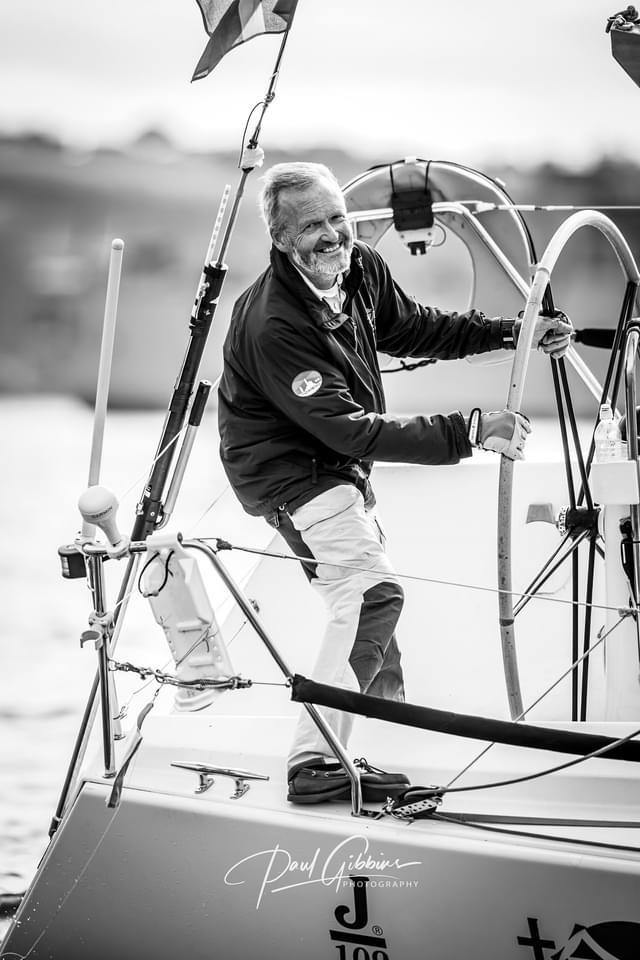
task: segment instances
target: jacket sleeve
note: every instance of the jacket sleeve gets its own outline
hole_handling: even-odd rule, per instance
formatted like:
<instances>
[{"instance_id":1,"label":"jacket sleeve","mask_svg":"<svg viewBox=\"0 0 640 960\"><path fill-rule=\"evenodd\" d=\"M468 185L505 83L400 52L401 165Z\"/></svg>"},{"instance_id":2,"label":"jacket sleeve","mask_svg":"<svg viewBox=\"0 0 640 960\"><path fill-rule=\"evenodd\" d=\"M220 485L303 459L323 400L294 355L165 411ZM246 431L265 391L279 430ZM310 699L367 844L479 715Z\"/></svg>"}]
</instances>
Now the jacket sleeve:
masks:
<instances>
[{"instance_id":1,"label":"jacket sleeve","mask_svg":"<svg viewBox=\"0 0 640 960\"><path fill-rule=\"evenodd\" d=\"M458 359L469 355L486 352L503 347L500 319L487 319L481 311L471 310L464 313L446 312L433 307L422 306L404 292L394 281L386 264L376 251L368 248L370 268L373 272L373 284L377 289L376 326L378 350L393 356L429 357L436 359Z\"/></svg>"},{"instance_id":2,"label":"jacket sleeve","mask_svg":"<svg viewBox=\"0 0 640 960\"><path fill-rule=\"evenodd\" d=\"M326 447L343 456L373 461L385 461L424 464L452 464L472 454L462 414L403 416L365 412L363 408L353 397L342 373L320 341L310 342L310 338L323 336L308 328L280 327L276 321L268 333L254 341L253 374L262 393L279 412ZM293 388L294 381L300 384L302 378L303 387Z\"/></svg>"}]
</instances>

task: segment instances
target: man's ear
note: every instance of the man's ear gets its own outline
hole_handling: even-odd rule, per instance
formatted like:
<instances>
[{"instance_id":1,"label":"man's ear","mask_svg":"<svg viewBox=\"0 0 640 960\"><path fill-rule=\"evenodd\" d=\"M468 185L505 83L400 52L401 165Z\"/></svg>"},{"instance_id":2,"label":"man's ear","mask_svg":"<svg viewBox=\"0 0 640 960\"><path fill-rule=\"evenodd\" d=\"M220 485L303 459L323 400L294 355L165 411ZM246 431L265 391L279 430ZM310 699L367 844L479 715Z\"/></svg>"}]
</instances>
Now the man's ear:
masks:
<instances>
[{"instance_id":1,"label":"man's ear","mask_svg":"<svg viewBox=\"0 0 640 960\"><path fill-rule=\"evenodd\" d=\"M271 237L273 245L280 251L284 253L287 253L289 249L289 244L287 240L286 236L282 231L277 233L272 233Z\"/></svg>"}]
</instances>

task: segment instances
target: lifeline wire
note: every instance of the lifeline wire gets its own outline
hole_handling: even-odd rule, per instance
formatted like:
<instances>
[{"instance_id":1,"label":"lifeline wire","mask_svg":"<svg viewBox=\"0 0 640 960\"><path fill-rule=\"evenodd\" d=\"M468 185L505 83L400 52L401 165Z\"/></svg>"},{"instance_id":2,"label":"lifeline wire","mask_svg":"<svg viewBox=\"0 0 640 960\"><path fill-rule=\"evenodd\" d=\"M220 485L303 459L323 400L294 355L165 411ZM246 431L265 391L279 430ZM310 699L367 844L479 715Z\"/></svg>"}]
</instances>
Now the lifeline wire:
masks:
<instances>
[{"instance_id":1,"label":"lifeline wire","mask_svg":"<svg viewBox=\"0 0 640 960\"><path fill-rule=\"evenodd\" d=\"M166 676L165 672L172 662L172 657L159 668L138 668L131 664L127 665L126 672L136 672L142 677L149 677L143 684L132 692L129 698L121 708L118 714L114 719L124 719L127 715L129 707L134 698L155 681L158 685L158 692L163 681L158 680L158 674ZM200 636L199 635L184 655L176 663L176 667L180 666L182 662L186 659L195 648L205 637L209 629L209 625L207 625ZM114 672L120 669L120 664L112 658L108 659L109 669ZM239 631L237 631L227 645L228 648Z\"/></svg>"},{"instance_id":2,"label":"lifeline wire","mask_svg":"<svg viewBox=\"0 0 640 960\"><path fill-rule=\"evenodd\" d=\"M572 606L582 606L607 611L622 611L627 615L635 613L635 608L621 608L617 606L613 607L603 604L587 603L580 601L567 600L546 595L532 594L513 590L509 591L496 587L489 587L457 581L426 577L414 574L399 573L395 570L394 575L399 579L449 586L497 594L508 594L522 598L527 597L534 600L542 600ZM326 561L290 554L277 553L260 549L236 545L217 537L200 537L204 541L211 541L217 544L218 551L227 549L250 553L274 559L293 560L306 564L320 564ZM346 563L336 563L331 560L331 565L354 571L376 576L383 572Z\"/></svg>"},{"instance_id":3,"label":"lifeline wire","mask_svg":"<svg viewBox=\"0 0 640 960\"><path fill-rule=\"evenodd\" d=\"M171 680L160 680L158 675L169 676L165 672L172 662L170 658L159 668L136 667L132 664L123 665L111 658L109 658L109 669L113 672L120 670L127 672L135 672L141 676L150 676L146 681L132 692L128 700L121 708L118 714L114 719L123 719L127 715L130 704L138 695L154 682L158 684L158 691L164 683L171 683ZM207 625L201 636L197 638L180 660L176 662L176 667L182 663L202 640L210 627ZM229 640L224 642L228 650L234 641L248 624L248 620L244 619ZM251 680L251 685L265 685L290 687L290 682L274 682ZM179 682L171 685L180 686Z\"/></svg>"}]
</instances>

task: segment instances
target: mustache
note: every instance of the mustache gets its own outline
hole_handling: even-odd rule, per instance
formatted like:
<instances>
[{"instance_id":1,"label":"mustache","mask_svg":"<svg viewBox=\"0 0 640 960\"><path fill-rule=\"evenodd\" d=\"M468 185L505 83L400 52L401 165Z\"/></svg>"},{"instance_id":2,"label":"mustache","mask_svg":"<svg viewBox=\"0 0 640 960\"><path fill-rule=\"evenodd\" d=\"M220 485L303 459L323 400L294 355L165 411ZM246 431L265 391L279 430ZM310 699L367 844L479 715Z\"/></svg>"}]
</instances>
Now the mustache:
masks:
<instances>
[{"instance_id":1,"label":"mustache","mask_svg":"<svg viewBox=\"0 0 640 960\"><path fill-rule=\"evenodd\" d=\"M338 260L314 251L309 251L306 255L301 255L297 249L292 250L290 255L294 263L307 269L331 276L333 276L347 268L350 261L350 249L345 245L338 249L341 254Z\"/></svg>"},{"instance_id":2,"label":"mustache","mask_svg":"<svg viewBox=\"0 0 640 960\"><path fill-rule=\"evenodd\" d=\"M325 247L331 247L338 243L349 253L353 246L353 238L351 235L339 234L338 239L335 241L330 243L325 241L320 241L318 245L313 249L312 253L322 254Z\"/></svg>"}]
</instances>

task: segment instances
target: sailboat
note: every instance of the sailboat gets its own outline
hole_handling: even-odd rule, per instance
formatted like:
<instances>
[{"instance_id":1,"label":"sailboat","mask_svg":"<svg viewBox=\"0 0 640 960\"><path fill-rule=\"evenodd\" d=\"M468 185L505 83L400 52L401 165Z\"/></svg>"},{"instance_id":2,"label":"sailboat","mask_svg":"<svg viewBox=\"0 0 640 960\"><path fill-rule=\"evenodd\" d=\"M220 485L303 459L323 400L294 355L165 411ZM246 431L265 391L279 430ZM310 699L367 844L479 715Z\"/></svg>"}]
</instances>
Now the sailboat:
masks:
<instances>
[{"instance_id":1,"label":"sailboat","mask_svg":"<svg viewBox=\"0 0 640 960\"><path fill-rule=\"evenodd\" d=\"M492 377L506 409L525 409L534 323L541 309L552 309L552 275L565 249L584 228L600 232L620 270L618 322L610 331L578 329L577 342L606 344L610 361L600 383L575 349L551 366L560 420L558 458L516 464L483 456L457 467L378 466L375 486L408 598L402 621L408 704L396 704L315 683L310 675L324 615L305 585L296 561L276 540L246 545L224 537L185 537L169 523L211 385L196 382L201 351L227 271L220 250L214 255L227 198L223 198L190 325L190 340L131 537L119 532L114 498L99 482L99 453L92 457L91 483L80 499L83 533L60 551L64 577L88 579L93 607L83 641L96 649L98 668L51 828L51 840L2 946L2 958L194 957L368 960L487 958L634 958L640 955L640 744L640 680L637 572L640 568L640 496L635 385L640 329L635 313L640 276L635 258L619 228L600 210L571 212L539 257L522 211L500 183L459 163L412 157L371 168L344 185L354 235L371 246L394 240L407 256L423 257L438 243L461 243L472 267L471 300L500 315L523 315L517 348ZM351 777L351 801L305 806L287 803L285 756L299 709L306 709ZM126 608L134 590L149 602L148 631L168 669L130 660ZM408 773L412 785L404 794L372 807L363 802L359 772L367 762ZM107 304L93 450L99 449L122 245L114 241ZM429 395L431 367L408 358L389 378L389 407ZM600 406L607 402L623 416L627 431L617 459L597 463L593 438ZM354 763L323 718L322 706L338 706L358 715L351 749L369 759ZM144 685L138 714L123 717L121 684L133 676ZM591 397L592 417L587 430L575 415L575 383ZM610 26L629 45L640 33L635 19L624 17ZM105 565L125 567L116 599L108 595ZM237 553L247 560L238 574L226 560Z\"/></svg>"}]
</instances>

